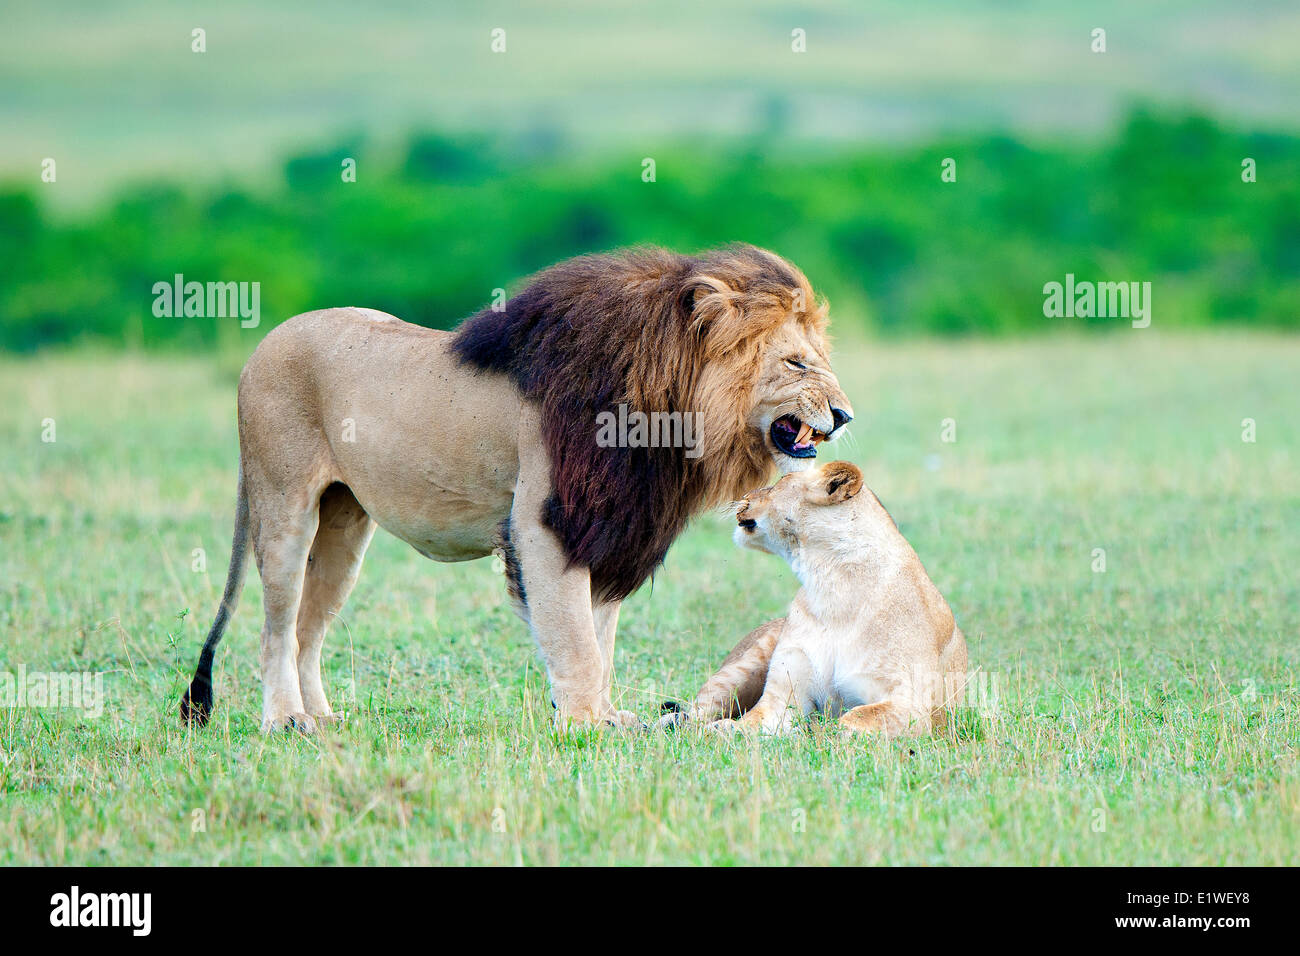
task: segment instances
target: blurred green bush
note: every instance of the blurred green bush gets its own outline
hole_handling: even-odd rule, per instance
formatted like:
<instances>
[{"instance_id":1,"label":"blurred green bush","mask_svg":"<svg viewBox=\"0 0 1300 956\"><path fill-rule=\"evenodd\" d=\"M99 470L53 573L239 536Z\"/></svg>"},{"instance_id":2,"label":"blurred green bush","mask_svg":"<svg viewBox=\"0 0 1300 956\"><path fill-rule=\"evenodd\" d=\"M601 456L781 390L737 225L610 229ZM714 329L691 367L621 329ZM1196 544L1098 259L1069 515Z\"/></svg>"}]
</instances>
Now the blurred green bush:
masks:
<instances>
[{"instance_id":1,"label":"blurred green bush","mask_svg":"<svg viewBox=\"0 0 1300 956\"><path fill-rule=\"evenodd\" d=\"M372 155L363 143L291 158L274 188L200 191L173 184L128 188L93 214L71 222L53 221L38 203L39 190L0 189L0 348L18 351L82 341L149 347L212 347L260 334L296 312L336 305L365 305L443 329L488 303L496 286L514 290L529 273L573 254L651 241L689 252L736 239L770 247L798 263L830 301L838 328L853 324L876 334L1023 334L1066 325L1122 326L1123 319L1048 319L1043 316L1043 285L1072 272L1080 279L1153 282L1153 321L1160 326L1236 323L1300 329L1300 137L1241 133L1201 116L1164 116L1139 108L1110 140L1083 145L1024 144L1002 136L969 137L928 147L767 149L762 141L704 143L656 154L656 182L642 181L642 155L575 160L553 142L534 149L495 147L490 140L419 133L401 156ZM178 273L192 281L260 281L262 324L256 332L240 330L238 319L155 317L152 286ZM957 160L957 182L940 181L943 158ZM357 182L342 182L341 163L357 158ZM1258 182L1242 182L1242 160L1256 160Z\"/></svg>"}]
</instances>

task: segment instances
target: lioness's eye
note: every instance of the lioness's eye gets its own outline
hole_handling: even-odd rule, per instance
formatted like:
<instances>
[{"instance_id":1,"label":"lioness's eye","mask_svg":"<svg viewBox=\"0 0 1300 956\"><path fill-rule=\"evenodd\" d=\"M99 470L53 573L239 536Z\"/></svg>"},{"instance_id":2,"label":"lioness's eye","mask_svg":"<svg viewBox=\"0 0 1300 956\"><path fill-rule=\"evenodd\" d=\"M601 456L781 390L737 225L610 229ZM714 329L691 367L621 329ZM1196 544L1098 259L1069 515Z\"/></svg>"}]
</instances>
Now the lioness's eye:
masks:
<instances>
[{"instance_id":1,"label":"lioness's eye","mask_svg":"<svg viewBox=\"0 0 1300 956\"><path fill-rule=\"evenodd\" d=\"M784 361L791 367L800 370L805 370L806 366L801 362L792 358L788 358Z\"/></svg>"}]
</instances>

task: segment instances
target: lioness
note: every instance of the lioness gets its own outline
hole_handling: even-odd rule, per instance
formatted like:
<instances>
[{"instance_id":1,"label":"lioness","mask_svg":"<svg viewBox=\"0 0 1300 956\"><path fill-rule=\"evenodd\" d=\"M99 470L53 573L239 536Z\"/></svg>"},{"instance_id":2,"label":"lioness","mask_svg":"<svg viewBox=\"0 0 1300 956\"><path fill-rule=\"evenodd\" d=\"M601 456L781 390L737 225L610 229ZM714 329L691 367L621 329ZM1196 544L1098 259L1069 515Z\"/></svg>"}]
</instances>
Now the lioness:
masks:
<instances>
[{"instance_id":1,"label":"lioness","mask_svg":"<svg viewBox=\"0 0 1300 956\"><path fill-rule=\"evenodd\" d=\"M786 475L773 486L745 495L737 512L736 543L785 558L803 584L785 618L767 623L745 637L685 710L664 717L665 726L695 719L720 732L752 730L775 734L789 732L796 716L818 710L839 715L839 723L847 732L921 733L943 725L947 713L960 701L967 663L967 646L950 610L915 554L875 495L864 487L861 470L848 462L833 462L821 469Z\"/></svg>"},{"instance_id":2,"label":"lioness","mask_svg":"<svg viewBox=\"0 0 1300 956\"><path fill-rule=\"evenodd\" d=\"M501 551L516 608L531 627L547 669L560 725L640 726L637 717L611 704L613 648L620 602L650 576L693 514L735 498L777 469L788 473L810 465L820 441L837 436L853 413L831 370L825 335L826 309L799 270L773 253L740 244L693 258L656 248L580 257L543 271L498 311L486 308L452 332L433 331L369 309L340 308L297 315L269 333L247 362L238 386L239 477L232 559L222 600L180 709L184 720L205 723L213 710L213 656L239 596L250 542L264 583L265 620L261 638L262 728L310 730L333 714L321 681L320 662L325 631L349 594L376 526L382 526L433 560L464 561ZM608 447L597 441L598 421L622 407L643 413L693 413L703 433L695 447Z\"/></svg>"}]
</instances>

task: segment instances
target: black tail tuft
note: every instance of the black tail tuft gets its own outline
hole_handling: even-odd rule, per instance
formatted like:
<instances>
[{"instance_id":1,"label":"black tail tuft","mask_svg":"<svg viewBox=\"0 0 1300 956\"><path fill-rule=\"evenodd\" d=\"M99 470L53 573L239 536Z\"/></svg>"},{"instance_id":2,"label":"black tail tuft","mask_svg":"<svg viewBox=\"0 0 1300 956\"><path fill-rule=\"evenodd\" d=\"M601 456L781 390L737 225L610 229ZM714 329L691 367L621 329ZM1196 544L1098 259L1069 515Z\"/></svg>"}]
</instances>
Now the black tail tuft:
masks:
<instances>
[{"instance_id":1,"label":"black tail tuft","mask_svg":"<svg viewBox=\"0 0 1300 956\"><path fill-rule=\"evenodd\" d=\"M210 677L197 673L194 679L182 697L180 704L180 713L183 721L188 724L193 724L199 727L206 725L214 709L214 695Z\"/></svg>"},{"instance_id":2,"label":"black tail tuft","mask_svg":"<svg viewBox=\"0 0 1300 956\"><path fill-rule=\"evenodd\" d=\"M662 703L661 708L661 712L666 713L680 713L684 712L684 707L680 702L673 700L667 700Z\"/></svg>"},{"instance_id":3,"label":"black tail tuft","mask_svg":"<svg viewBox=\"0 0 1300 956\"><path fill-rule=\"evenodd\" d=\"M250 519L241 457L241 462L231 560L221 603L203 646L193 679L180 702L180 715L186 724L201 727L207 723L214 709L214 696L212 678L215 653L238 602L247 565Z\"/></svg>"}]
</instances>

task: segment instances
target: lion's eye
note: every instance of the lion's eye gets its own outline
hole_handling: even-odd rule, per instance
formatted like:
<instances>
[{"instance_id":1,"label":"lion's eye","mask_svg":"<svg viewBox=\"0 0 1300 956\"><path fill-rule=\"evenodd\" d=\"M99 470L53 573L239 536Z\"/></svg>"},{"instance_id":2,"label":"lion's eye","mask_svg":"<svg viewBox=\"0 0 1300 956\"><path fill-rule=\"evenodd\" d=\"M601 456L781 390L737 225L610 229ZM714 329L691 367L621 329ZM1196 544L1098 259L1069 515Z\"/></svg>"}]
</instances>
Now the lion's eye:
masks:
<instances>
[{"instance_id":1,"label":"lion's eye","mask_svg":"<svg viewBox=\"0 0 1300 956\"><path fill-rule=\"evenodd\" d=\"M806 366L801 362L792 358L788 358L784 360L788 366L798 370L806 370Z\"/></svg>"}]
</instances>

